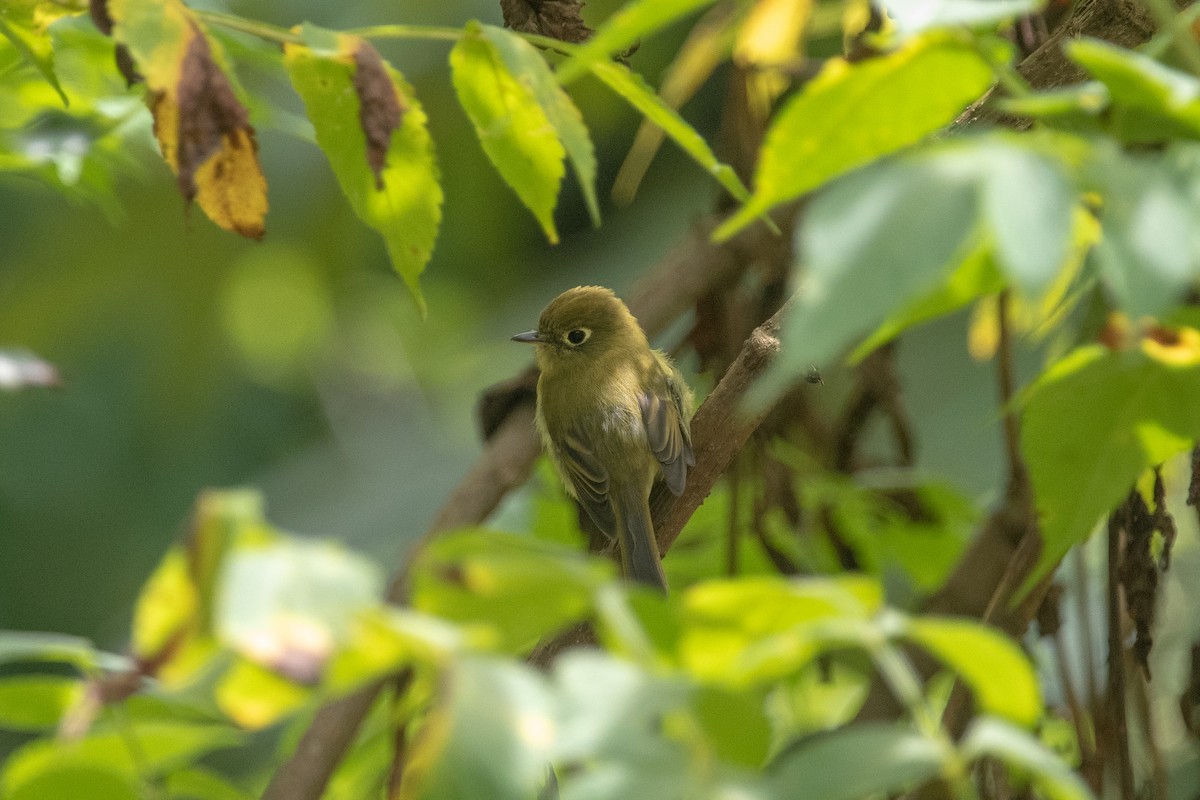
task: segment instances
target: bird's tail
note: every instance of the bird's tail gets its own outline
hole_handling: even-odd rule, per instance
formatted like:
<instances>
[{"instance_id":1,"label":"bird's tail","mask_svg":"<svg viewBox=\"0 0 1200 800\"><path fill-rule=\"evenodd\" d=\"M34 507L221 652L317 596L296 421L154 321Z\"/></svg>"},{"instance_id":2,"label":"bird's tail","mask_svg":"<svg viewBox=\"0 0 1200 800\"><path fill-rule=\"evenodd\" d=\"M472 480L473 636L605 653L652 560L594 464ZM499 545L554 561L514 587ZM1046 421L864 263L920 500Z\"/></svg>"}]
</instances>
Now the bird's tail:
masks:
<instances>
[{"instance_id":1,"label":"bird's tail","mask_svg":"<svg viewBox=\"0 0 1200 800\"><path fill-rule=\"evenodd\" d=\"M624 488L614 487L610 492L610 498L613 502L623 571L626 578L659 588L666 594L668 585L662 567L647 498L638 486Z\"/></svg>"}]
</instances>

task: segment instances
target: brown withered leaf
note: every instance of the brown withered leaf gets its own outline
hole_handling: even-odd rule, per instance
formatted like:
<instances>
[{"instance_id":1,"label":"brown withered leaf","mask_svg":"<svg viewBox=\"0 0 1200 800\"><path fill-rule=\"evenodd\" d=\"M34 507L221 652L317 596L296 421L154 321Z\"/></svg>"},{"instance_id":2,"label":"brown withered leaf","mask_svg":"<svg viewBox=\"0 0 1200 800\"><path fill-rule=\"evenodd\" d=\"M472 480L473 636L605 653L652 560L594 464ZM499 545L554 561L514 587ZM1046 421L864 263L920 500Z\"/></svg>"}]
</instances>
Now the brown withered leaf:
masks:
<instances>
[{"instance_id":1,"label":"brown withered leaf","mask_svg":"<svg viewBox=\"0 0 1200 800\"><path fill-rule=\"evenodd\" d=\"M144 78L138 70L135 62L127 47L122 44L117 44L115 48L115 62L119 71L126 81L127 86L131 87L144 81Z\"/></svg>"},{"instance_id":2,"label":"brown withered leaf","mask_svg":"<svg viewBox=\"0 0 1200 800\"><path fill-rule=\"evenodd\" d=\"M154 131L166 160L176 172L179 189L188 202L195 200L213 222L226 229L259 240L264 234L264 220L267 209L266 184L258 160L255 131L248 123L248 113L236 97L228 79L215 61L203 32L193 23L181 62L177 81L167 89L149 93L147 99L154 118Z\"/></svg>"},{"instance_id":3,"label":"brown withered leaf","mask_svg":"<svg viewBox=\"0 0 1200 800\"><path fill-rule=\"evenodd\" d=\"M376 189L382 191L384 187L382 173L386 165L386 156L391 144L392 134L401 124L406 108L385 68L384 62L374 47L364 40L360 40L353 54L356 68L353 78L353 84L360 101L359 119L367 142L367 159L375 178Z\"/></svg>"},{"instance_id":4,"label":"brown withered leaf","mask_svg":"<svg viewBox=\"0 0 1200 800\"><path fill-rule=\"evenodd\" d=\"M248 126L224 137L222 148L196 171L196 182L199 187L198 202L212 221L226 229L255 240L261 239L266 234L263 222L267 209L266 184L258 159L258 148L253 127Z\"/></svg>"},{"instance_id":5,"label":"brown withered leaf","mask_svg":"<svg viewBox=\"0 0 1200 800\"><path fill-rule=\"evenodd\" d=\"M100 32L107 36L111 36L113 24L112 18L109 13L107 0L90 0L89 5L90 14L95 25Z\"/></svg>"},{"instance_id":6,"label":"brown withered leaf","mask_svg":"<svg viewBox=\"0 0 1200 800\"><path fill-rule=\"evenodd\" d=\"M188 200L194 198L210 219L221 227L252 239L261 239L265 232L263 221L267 210L266 184L257 157L258 150L253 127L247 126L219 138L220 148L193 170L190 183L194 191L193 196L185 195ZM178 165L177 135L180 131L180 109L173 97L165 93L157 92L149 94L148 99L154 121L154 133L160 143L165 160L182 175ZM184 184L180 179L179 184L182 192Z\"/></svg>"},{"instance_id":7,"label":"brown withered leaf","mask_svg":"<svg viewBox=\"0 0 1200 800\"><path fill-rule=\"evenodd\" d=\"M180 190L188 201L194 200L197 190L194 174L202 164L222 148L225 137L232 139L240 132L249 130L251 141L254 133L248 124L248 113L236 97L227 77L214 61L207 39L199 29L193 27L193 33L182 61L176 96L178 111L178 133L176 163Z\"/></svg>"},{"instance_id":8,"label":"brown withered leaf","mask_svg":"<svg viewBox=\"0 0 1200 800\"><path fill-rule=\"evenodd\" d=\"M581 43L590 38L593 32L582 20L581 10L585 3L576 0L499 0L505 26L515 31L539 34L572 43Z\"/></svg>"},{"instance_id":9,"label":"brown withered leaf","mask_svg":"<svg viewBox=\"0 0 1200 800\"><path fill-rule=\"evenodd\" d=\"M130 87L143 81L143 77L138 71L135 63L127 47L123 44L118 43L115 47L115 62L118 69ZM95 25L100 32L108 36L112 34L113 21L108 10L107 0L90 0L89 7L90 13Z\"/></svg>"}]
</instances>

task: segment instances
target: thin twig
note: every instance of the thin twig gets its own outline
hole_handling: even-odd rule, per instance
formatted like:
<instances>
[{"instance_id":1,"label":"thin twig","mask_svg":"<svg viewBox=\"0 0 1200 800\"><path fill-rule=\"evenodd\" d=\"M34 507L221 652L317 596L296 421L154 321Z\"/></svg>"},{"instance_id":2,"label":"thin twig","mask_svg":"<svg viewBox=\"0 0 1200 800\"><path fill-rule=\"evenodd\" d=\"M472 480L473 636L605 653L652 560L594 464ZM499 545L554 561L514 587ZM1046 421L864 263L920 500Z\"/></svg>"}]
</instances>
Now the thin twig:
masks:
<instances>
[{"instance_id":1,"label":"thin twig","mask_svg":"<svg viewBox=\"0 0 1200 800\"><path fill-rule=\"evenodd\" d=\"M1094 706L1099 696L1099 682L1096 670L1095 653L1096 653L1091 616L1091 604L1089 600L1089 586L1085 547L1080 546L1073 549L1073 565L1075 573L1074 591L1085 656L1086 674L1086 686L1089 704Z\"/></svg>"},{"instance_id":2,"label":"thin twig","mask_svg":"<svg viewBox=\"0 0 1200 800\"><path fill-rule=\"evenodd\" d=\"M388 779L387 797L393 800L400 800L402 785L409 752L409 729L408 720L397 719L393 736L393 752ZM407 693L412 684L414 675L413 670L409 668L402 671L393 681L393 706L409 703Z\"/></svg>"},{"instance_id":3,"label":"thin twig","mask_svg":"<svg viewBox=\"0 0 1200 800\"><path fill-rule=\"evenodd\" d=\"M1128 506L1124 503L1109 516L1107 551L1108 667L1109 680L1108 689L1108 709L1112 716L1111 733L1122 798L1133 798L1133 770L1129 746L1127 712L1126 669L1119 571L1121 547L1121 535L1125 527L1128 516Z\"/></svg>"},{"instance_id":4,"label":"thin twig","mask_svg":"<svg viewBox=\"0 0 1200 800\"><path fill-rule=\"evenodd\" d=\"M1083 739L1080 740L1082 757L1081 771L1091 787L1098 794L1102 786L1104 758L1103 738L1099 735L1098 724L1099 683L1096 670L1095 645L1093 633L1088 574L1084 546L1080 545L1072 549L1074 574L1073 589L1076 604L1077 622L1081 635L1085 674L1085 708L1089 716L1091 737L1088 741L1088 750L1083 749Z\"/></svg>"},{"instance_id":5,"label":"thin twig","mask_svg":"<svg viewBox=\"0 0 1200 800\"><path fill-rule=\"evenodd\" d=\"M1150 698L1149 681L1141 670L1134 669L1131 673L1134 684L1133 700L1143 730L1144 746L1148 753L1150 765L1149 796L1150 800L1169 800L1169 777L1162 750L1159 744L1155 723L1155 710Z\"/></svg>"},{"instance_id":6,"label":"thin twig","mask_svg":"<svg viewBox=\"0 0 1200 800\"><path fill-rule=\"evenodd\" d=\"M1010 484L1026 483L1028 479L1020 452L1020 434L1018 417L1011 405L1016 391L1011 329L1009 317L1010 291L1006 289L996 297L999 338L997 354L998 366L998 375L1002 403L1006 453L1009 469L1009 478Z\"/></svg>"},{"instance_id":7,"label":"thin twig","mask_svg":"<svg viewBox=\"0 0 1200 800\"><path fill-rule=\"evenodd\" d=\"M1070 667L1068 650L1061 628L1054 632L1051 640L1060 680L1062 684L1066 702L1071 715L1080 752L1081 770L1094 792L1099 793L1100 787L1099 783L1093 784L1089 767L1096 759L1094 743L1091 738L1090 712L1086 704L1080 702Z\"/></svg>"}]
</instances>

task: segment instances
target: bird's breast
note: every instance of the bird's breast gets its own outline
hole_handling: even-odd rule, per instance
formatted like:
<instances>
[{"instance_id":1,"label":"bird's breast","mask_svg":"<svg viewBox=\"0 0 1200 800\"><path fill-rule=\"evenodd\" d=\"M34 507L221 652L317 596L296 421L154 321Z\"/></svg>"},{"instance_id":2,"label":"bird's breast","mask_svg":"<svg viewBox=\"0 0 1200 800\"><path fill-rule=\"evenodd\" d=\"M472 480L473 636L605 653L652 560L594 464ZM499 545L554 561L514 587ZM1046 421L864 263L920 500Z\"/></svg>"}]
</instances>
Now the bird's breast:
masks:
<instances>
[{"instance_id":1,"label":"bird's breast","mask_svg":"<svg viewBox=\"0 0 1200 800\"><path fill-rule=\"evenodd\" d=\"M543 374L538 387L539 407L547 433L555 438L571 433L584 436L595 446L608 450L631 448L648 452L647 435L638 400L641 387L630 370L593 370L588 373L571 376Z\"/></svg>"}]
</instances>

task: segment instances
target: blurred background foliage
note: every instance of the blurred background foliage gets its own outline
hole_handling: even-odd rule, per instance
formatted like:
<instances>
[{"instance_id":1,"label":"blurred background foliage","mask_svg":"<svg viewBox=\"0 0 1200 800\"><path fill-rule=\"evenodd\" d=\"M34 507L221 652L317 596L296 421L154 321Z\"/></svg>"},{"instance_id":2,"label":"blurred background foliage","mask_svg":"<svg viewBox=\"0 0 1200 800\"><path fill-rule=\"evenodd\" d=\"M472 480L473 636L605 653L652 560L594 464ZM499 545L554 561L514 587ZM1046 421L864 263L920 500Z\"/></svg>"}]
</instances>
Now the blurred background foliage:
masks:
<instances>
[{"instance_id":1,"label":"blurred background foliage","mask_svg":"<svg viewBox=\"0 0 1200 800\"><path fill-rule=\"evenodd\" d=\"M717 186L669 143L660 152L632 205L617 208L606 195L639 121L635 113L589 79L572 89L596 143L605 223L593 230L577 186L568 177L555 215L563 243L552 248L486 160L450 86L444 42L378 42L379 49L413 84L428 113L445 184L445 222L422 282L431 311L423 323L387 262L382 244L350 212L283 76L254 54L271 45L223 33L245 86L291 113L251 107L272 202L266 239L257 244L226 234L181 201L168 169L155 157L148 113L111 67L110 46L84 17L56 22L53 33L73 43L55 67L72 107L56 111L54 89L36 75L0 85L9 138L34 110L50 108L21 134L28 163L0 174L0 347L30 349L58 366L65 385L60 391L0 394L0 536L17 558L0 559L0 627L70 631L116 646L126 635L127 609L165 546L178 535L192 499L201 488L249 484L263 487L275 522L290 530L342 539L389 564L397 563L477 451L479 438L473 408L481 389L520 370L530 354L508 342L510 333L528 328L545 302L567 286L594 282L621 290L680 239L717 198ZM963 353L960 319L918 331L903 360L924 463L975 498L994 483L997 451L989 371ZM402 21L386 3L243 2L195 5L286 25L302 19L335 29L393 21L455 25L470 17L499 25L499 7L493 2L406 3ZM654 84L687 31L681 26L644 43L634 64ZM716 142L721 81L717 79L682 109L685 117ZM608 0L587 5L588 20L600 21L619 4ZM49 180L70 186L73 201L29 175L31 164ZM111 118L121 136L103 137L92 117ZM79 119L91 94L105 97L85 126ZM10 75L21 63L10 45L0 52ZM950 374L962 388L951 396L936 390ZM677 332L657 344L674 347Z\"/></svg>"},{"instance_id":2,"label":"blurred background foliage","mask_svg":"<svg viewBox=\"0 0 1200 800\"><path fill-rule=\"evenodd\" d=\"M709 208L715 193L709 179L668 147L632 208L606 206L603 232L591 228L577 186L567 182L556 217L564 243L552 248L486 159L449 83L446 43L381 41L379 49L413 84L428 113L446 186L445 218L437 248L423 281L431 312L424 323L388 263L381 242L353 216L300 114L300 103L279 70L255 69L254 52L271 45L225 35L244 83L297 115L253 116L270 191L268 234L261 244L222 233L196 209L186 210L149 134L149 114L111 66L111 47L85 17L55 23L55 34L92 43L85 57L59 59L57 70L72 107L42 112L23 149L50 177L74 187L75 202L22 172L0 171L0 347L28 349L59 366L63 390L0 395L0 535L11 558L0 559L0 627L69 630L115 646L125 637L128 607L162 551L178 535L193 497L203 487L251 484L264 488L277 523L300 532L336 536L392 565L422 530L479 447L473 407L480 390L525 366L530 354L507 339L530 325L547 299L572 284L599 283L622 289ZM407 2L401 19L394 4L265 2L197 5L287 25L304 19L332 28L396 21L457 25L470 18L500 24L496 2ZM585 82L576 94L598 147L601 187L609 186L638 120L629 108ZM0 46L2 124L13 137L23 114L57 101L52 88L35 74L13 81L20 54ZM71 138L95 135L73 117L99 82L125 105L111 111L129 131L99 152ZM643 48L637 65L653 74L679 42L666 35ZM687 116L711 132L718 105L702 95ZM597 1L587 9L598 20L618 4Z\"/></svg>"}]
</instances>

